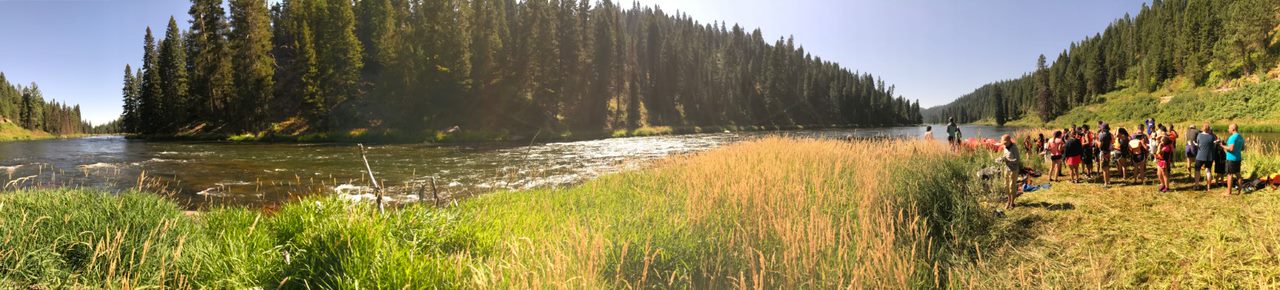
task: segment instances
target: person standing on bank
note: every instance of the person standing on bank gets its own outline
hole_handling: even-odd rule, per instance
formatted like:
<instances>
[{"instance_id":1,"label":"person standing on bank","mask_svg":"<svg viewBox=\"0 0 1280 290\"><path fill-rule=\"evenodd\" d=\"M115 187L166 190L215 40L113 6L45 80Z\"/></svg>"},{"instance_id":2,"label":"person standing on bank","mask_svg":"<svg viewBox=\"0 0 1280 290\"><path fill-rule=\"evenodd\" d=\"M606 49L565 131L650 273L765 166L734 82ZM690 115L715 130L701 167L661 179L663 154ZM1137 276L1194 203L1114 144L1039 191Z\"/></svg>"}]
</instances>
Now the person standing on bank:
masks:
<instances>
[{"instance_id":1,"label":"person standing on bank","mask_svg":"<svg viewBox=\"0 0 1280 290\"><path fill-rule=\"evenodd\" d=\"M1186 164L1185 166L1189 174L1193 176L1195 175L1194 165L1196 160L1196 156L1198 152L1197 147L1197 138L1200 132L1195 125L1190 125L1188 129L1184 132L1187 140L1185 146Z\"/></svg>"},{"instance_id":2,"label":"person standing on bank","mask_svg":"<svg viewBox=\"0 0 1280 290\"><path fill-rule=\"evenodd\" d=\"M923 136L923 140L928 141L934 141L934 137L931 126L926 126L926 131Z\"/></svg>"},{"instance_id":3,"label":"person standing on bank","mask_svg":"<svg viewBox=\"0 0 1280 290\"><path fill-rule=\"evenodd\" d=\"M1204 179L1205 191L1211 190L1213 168L1214 152L1214 147L1218 140L1213 131L1209 123L1205 123L1202 130L1195 138L1197 151L1195 159L1196 163L1194 167L1195 171L1195 179L1197 183L1199 182L1203 171Z\"/></svg>"},{"instance_id":4,"label":"person standing on bank","mask_svg":"<svg viewBox=\"0 0 1280 290\"><path fill-rule=\"evenodd\" d=\"M1010 135L1006 134L1001 136L1001 142L1003 146L1002 155L995 160L1003 164L1006 168L1008 199L1007 208L1011 209L1015 207L1015 200L1018 196L1021 185L1020 179L1022 170L1022 165L1020 159L1020 154L1016 144L1012 139Z\"/></svg>"},{"instance_id":5,"label":"person standing on bank","mask_svg":"<svg viewBox=\"0 0 1280 290\"><path fill-rule=\"evenodd\" d=\"M1227 188L1224 196L1230 196L1234 185L1242 185L1243 181L1241 177L1242 153L1245 147L1245 143L1244 139L1239 132L1238 125L1233 123L1229 127L1230 136L1225 144L1220 145L1223 150L1226 151L1226 168ZM1243 194L1243 186L1241 186L1240 193Z\"/></svg>"},{"instance_id":6,"label":"person standing on bank","mask_svg":"<svg viewBox=\"0 0 1280 290\"><path fill-rule=\"evenodd\" d=\"M1098 137L1096 141L1095 148L1098 148L1098 162L1100 166L1099 171L1101 174L1104 187L1109 187L1109 173L1112 160L1111 148L1113 148L1114 137L1111 133L1108 125L1104 123L1100 125L1099 133L1097 135Z\"/></svg>"},{"instance_id":7,"label":"person standing on bank","mask_svg":"<svg viewBox=\"0 0 1280 290\"><path fill-rule=\"evenodd\" d=\"M959 127L955 124L954 117L949 117L947 126L946 130L948 138L948 142L954 149L955 145L959 143L959 136L957 136L959 132Z\"/></svg>"},{"instance_id":8,"label":"person standing on bank","mask_svg":"<svg viewBox=\"0 0 1280 290\"><path fill-rule=\"evenodd\" d=\"M1070 169L1071 172L1070 179L1072 183L1081 183L1081 178L1080 167L1082 163L1084 154L1084 149L1079 131L1073 131L1068 134L1064 149L1065 162Z\"/></svg>"}]
</instances>

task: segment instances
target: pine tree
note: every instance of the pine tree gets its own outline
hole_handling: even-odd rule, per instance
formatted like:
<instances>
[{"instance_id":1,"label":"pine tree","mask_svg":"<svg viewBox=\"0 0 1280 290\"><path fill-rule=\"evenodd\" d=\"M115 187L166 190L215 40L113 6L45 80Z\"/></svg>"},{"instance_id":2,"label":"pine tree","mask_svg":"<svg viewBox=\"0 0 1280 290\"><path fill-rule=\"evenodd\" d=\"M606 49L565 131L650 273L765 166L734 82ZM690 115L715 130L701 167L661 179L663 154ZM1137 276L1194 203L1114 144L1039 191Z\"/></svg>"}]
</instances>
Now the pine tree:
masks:
<instances>
[{"instance_id":1,"label":"pine tree","mask_svg":"<svg viewBox=\"0 0 1280 290\"><path fill-rule=\"evenodd\" d=\"M270 109L269 105L272 98L272 90L274 86L275 61L271 53L272 46L270 18L265 0L231 0L231 30L229 34L230 47L232 48L232 66L235 71L234 80L236 92L232 111L239 113L235 127L241 130L257 130L266 123L265 116Z\"/></svg>"},{"instance_id":2,"label":"pine tree","mask_svg":"<svg viewBox=\"0 0 1280 290\"><path fill-rule=\"evenodd\" d=\"M619 21L617 12L618 8L609 0L604 0L596 10L592 19L595 24L591 27L594 33L593 42L594 46L593 58L591 62L593 79L590 80L591 88L590 93L583 99L582 104L586 109L581 113L585 116L582 129L596 130L602 128L605 124L609 102L615 91L617 79L621 76L618 72L618 65Z\"/></svg>"},{"instance_id":3,"label":"pine tree","mask_svg":"<svg viewBox=\"0 0 1280 290\"><path fill-rule=\"evenodd\" d=\"M188 78L185 42L174 18L170 17L165 39L161 42L158 63L161 93L156 99L155 107L157 116L153 119L163 121L159 130L163 132L171 132L188 119L186 112L189 89L188 84Z\"/></svg>"},{"instance_id":4,"label":"pine tree","mask_svg":"<svg viewBox=\"0 0 1280 290\"><path fill-rule=\"evenodd\" d=\"M395 9L390 0L363 0L357 2L355 7L356 23L356 35L363 47L362 60L364 64L362 74L366 82L372 82L376 80L380 72L388 63L394 53L392 45L398 24ZM477 3L493 1L474 1Z\"/></svg>"},{"instance_id":5,"label":"pine tree","mask_svg":"<svg viewBox=\"0 0 1280 290\"><path fill-rule=\"evenodd\" d=\"M1240 0L1232 2L1228 7L1225 36L1222 46L1223 54L1229 58L1240 61L1244 75L1252 75L1260 68L1254 56L1256 52L1268 49L1268 41L1272 31L1277 26L1277 8L1280 4L1273 0Z\"/></svg>"},{"instance_id":6,"label":"pine tree","mask_svg":"<svg viewBox=\"0 0 1280 290\"><path fill-rule=\"evenodd\" d=\"M45 130L42 127L43 110L44 104L43 97L37 85L33 82L31 85L23 89L21 100L20 126L30 130Z\"/></svg>"},{"instance_id":7,"label":"pine tree","mask_svg":"<svg viewBox=\"0 0 1280 290\"><path fill-rule=\"evenodd\" d=\"M189 12L192 18L190 31L191 37L189 50L191 59L190 83L191 111L194 116L201 116L200 121L220 124L230 119L231 113L225 109L234 92L230 52L226 37L228 28L222 0L192 0L193 4Z\"/></svg>"},{"instance_id":8,"label":"pine tree","mask_svg":"<svg viewBox=\"0 0 1280 290\"><path fill-rule=\"evenodd\" d=\"M310 102L314 125L320 128L338 128L342 122L353 120L352 111L343 111L348 102L359 97L360 72L363 66L361 45L355 34L355 20L351 1L343 0L319 0L312 3L316 5L308 14L310 27L313 33L319 76L319 96Z\"/></svg>"},{"instance_id":9,"label":"pine tree","mask_svg":"<svg viewBox=\"0 0 1280 290\"><path fill-rule=\"evenodd\" d=\"M992 86L992 98L993 106L995 110L994 116L997 126L1003 126L1008 120L1008 114L1006 110L1006 102L1004 97L1004 93L1000 86Z\"/></svg>"},{"instance_id":10,"label":"pine tree","mask_svg":"<svg viewBox=\"0 0 1280 290\"><path fill-rule=\"evenodd\" d=\"M1054 114L1054 100L1052 100L1050 93L1048 71L1046 67L1046 59L1044 55L1041 54L1037 62L1037 68L1035 73L1036 81L1036 97L1038 105L1040 118L1042 122L1047 122L1056 117Z\"/></svg>"},{"instance_id":11,"label":"pine tree","mask_svg":"<svg viewBox=\"0 0 1280 290\"><path fill-rule=\"evenodd\" d=\"M156 47L154 38L148 26L144 40L143 75L141 82L141 94L139 98L140 126L140 132L146 134L153 134L160 133L164 126L170 120L165 120L162 111L162 99L164 95L161 73L159 66L159 52Z\"/></svg>"},{"instance_id":12,"label":"pine tree","mask_svg":"<svg viewBox=\"0 0 1280 290\"><path fill-rule=\"evenodd\" d=\"M471 71L471 89L473 100L465 107L476 108L481 112L482 119L476 120L482 128L497 129L503 126L501 117L507 108L507 99L502 98L500 87L504 78L504 73L502 64L507 62L503 56L506 49L503 37L507 29L503 6L499 5L499 1L471 1L472 8L470 38L472 42L470 55Z\"/></svg>"},{"instance_id":13,"label":"pine tree","mask_svg":"<svg viewBox=\"0 0 1280 290\"><path fill-rule=\"evenodd\" d=\"M286 0L268 9L262 0L232 0L229 23L219 0L193 0L191 27L184 38L173 28L160 47L161 113L174 112L172 79L175 58L169 51L186 47L189 75L191 118L156 117L174 125L209 124L203 128L219 133L259 129L276 122L293 121L312 131L323 131L357 127L372 127L420 132L460 125L488 130L580 130L588 132L646 126L679 126L690 125L897 124L919 122L919 105L893 92L895 88L867 73L854 72L806 53L792 38L766 43L759 28L750 33L738 26L729 31L724 23L702 24L683 14L669 15L657 9L638 6L626 11L606 0L593 7L585 0L486 0ZM1052 87L1078 99L1086 91L1082 65L1051 69ZM1005 106L1013 116L1024 102L1006 90ZM146 67L134 80L145 93L152 69ZM951 110L967 117L992 110ZM1066 63L1087 64L1089 59L1071 55ZM51 110L64 117L74 111L64 106ZM178 126L166 126L159 131L171 131ZM1081 44L1084 50L1096 44Z\"/></svg>"},{"instance_id":14,"label":"pine tree","mask_svg":"<svg viewBox=\"0 0 1280 290\"><path fill-rule=\"evenodd\" d=\"M139 114L139 96L136 94L138 85L133 73L133 69L127 63L124 70L124 78L122 92L123 105L121 118L122 122L122 132L129 133L134 133L139 132L140 117Z\"/></svg>"}]
</instances>

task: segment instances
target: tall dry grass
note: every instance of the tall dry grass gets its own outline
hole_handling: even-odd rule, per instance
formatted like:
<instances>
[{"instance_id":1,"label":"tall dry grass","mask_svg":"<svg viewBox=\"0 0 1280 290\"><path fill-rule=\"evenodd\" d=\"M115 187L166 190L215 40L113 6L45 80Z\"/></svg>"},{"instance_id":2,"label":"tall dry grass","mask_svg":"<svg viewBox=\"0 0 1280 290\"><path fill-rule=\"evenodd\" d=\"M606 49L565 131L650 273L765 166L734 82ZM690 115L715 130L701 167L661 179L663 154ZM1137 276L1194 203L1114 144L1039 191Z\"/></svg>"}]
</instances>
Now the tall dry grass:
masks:
<instances>
[{"instance_id":1,"label":"tall dry grass","mask_svg":"<svg viewBox=\"0 0 1280 290\"><path fill-rule=\"evenodd\" d=\"M0 288L16 287L197 288L412 288L557 289L714 288L758 289L771 288L936 288L950 286L952 267L966 261L975 243L983 242L992 218L979 207L970 173L991 158L983 154L958 154L937 143L898 141L848 142L765 138L702 153L672 158L645 170L610 175L572 188L495 193L465 200L446 208L410 206L379 215L371 206L328 198L302 200L266 214L246 209L220 209L187 216L163 198L141 194L110 195L79 190L0 193Z\"/></svg>"},{"instance_id":2,"label":"tall dry grass","mask_svg":"<svg viewBox=\"0 0 1280 290\"><path fill-rule=\"evenodd\" d=\"M613 176L568 191L535 193L529 197L517 192L480 198L474 211L478 219L491 219L499 235L521 237L498 247L507 253L491 260L483 285L566 288L605 286L623 288L925 288L945 286L951 255L989 223L969 189L972 159L955 154L939 144L903 141L842 142L769 138L667 161L651 172ZM544 214L493 212L495 204L505 204L504 210L521 209ZM514 217L540 217L531 222L516 221ZM547 228L530 231L529 227Z\"/></svg>"}]
</instances>

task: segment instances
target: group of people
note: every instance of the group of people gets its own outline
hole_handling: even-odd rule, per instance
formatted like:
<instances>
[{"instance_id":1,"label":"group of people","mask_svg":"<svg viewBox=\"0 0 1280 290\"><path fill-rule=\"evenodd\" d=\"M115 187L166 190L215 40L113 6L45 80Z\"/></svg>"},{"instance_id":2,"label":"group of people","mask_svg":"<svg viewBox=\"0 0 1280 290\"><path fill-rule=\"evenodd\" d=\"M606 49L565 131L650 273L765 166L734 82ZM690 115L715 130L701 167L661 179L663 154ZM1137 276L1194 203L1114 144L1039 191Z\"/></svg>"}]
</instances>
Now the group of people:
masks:
<instances>
[{"instance_id":1,"label":"group of people","mask_svg":"<svg viewBox=\"0 0 1280 290\"><path fill-rule=\"evenodd\" d=\"M1196 185L1203 185L1204 190L1209 191L1217 181L1226 178L1226 195L1231 195L1233 188L1242 188L1241 167L1245 142L1236 123L1229 126L1229 136L1225 140L1216 134L1209 123L1205 123L1201 128L1191 125L1180 135L1174 125L1166 126L1149 119L1131 128L1118 127L1114 132L1109 124L1100 121L1096 132L1087 125L1073 126L1052 132L1050 137L1041 132L1034 140L1031 136L1024 137L1021 147L1042 156L1050 169L1047 173L1051 182L1060 181L1066 176L1068 182L1100 182L1105 188L1112 185L1113 171L1118 171L1119 177L1137 184L1147 184L1148 165L1154 165L1159 192L1171 191L1170 181L1171 169L1179 159L1175 150L1180 138L1185 138L1185 164ZM1001 136L1002 154L996 159L1006 167L1009 192L1008 207L1014 207L1014 199L1021 195L1023 186L1030 181L1030 171L1024 168L1018 145L1010 135ZM1069 175L1063 171L1069 169Z\"/></svg>"}]
</instances>

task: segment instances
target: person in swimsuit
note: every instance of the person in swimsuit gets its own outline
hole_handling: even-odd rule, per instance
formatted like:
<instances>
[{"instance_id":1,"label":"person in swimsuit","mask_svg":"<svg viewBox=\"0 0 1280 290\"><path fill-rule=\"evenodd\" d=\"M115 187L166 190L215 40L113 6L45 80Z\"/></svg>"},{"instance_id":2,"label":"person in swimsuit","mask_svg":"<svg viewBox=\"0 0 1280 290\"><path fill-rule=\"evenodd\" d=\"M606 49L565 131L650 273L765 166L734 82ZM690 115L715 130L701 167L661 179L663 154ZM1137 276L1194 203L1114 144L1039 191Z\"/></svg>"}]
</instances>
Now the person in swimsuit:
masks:
<instances>
[{"instance_id":1,"label":"person in swimsuit","mask_svg":"<svg viewBox=\"0 0 1280 290\"><path fill-rule=\"evenodd\" d=\"M1047 140L1043 133L1039 133L1034 148L1028 148L1028 150L1035 150L1037 155L1041 156L1047 162L1049 162L1048 156L1046 153L1045 147L1047 142Z\"/></svg>"},{"instance_id":2,"label":"person in swimsuit","mask_svg":"<svg viewBox=\"0 0 1280 290\"><path fill-rule=\"evenodd\" d=\"M1159 190L1161 192L1169 192L1169 167L1172 162L1172 158L1174 154L1173 143L1174 145L1172 138L1166 137L1160 139L1160 144L1156 153L1157 173L1161 186Z\"/></svg>"},{"instance_id":3,"label":"person in swimsuit","mask_svg":"<svg viewBox=\"0 0 1280 290\"><path fill-rule=\"evenodd\" d=\"M1128 148L1129 152L1134 168L1133 180L1138 181L1144 184L1147 181L1145 177L1146 163L1146 158L1149 153L1147 150L1147 136L1139 133L1134 135L1129 141Z\"/></svg>"},{"instance_id":4,"label":"person in swimsuit","mask_svg":"<svg viewBox=\"0 0 1280 290\"><path fill-rule=\"evenodd\" d=\"M1128 179L1128 165L1130 158L1127 148L1130 136L1124 126L1117 129L1116 141L1113 147L1112 159L1116 162L1121 174L1122 179Z\"/></svg>"},{"instance_id":5,"label":"person in swimsuit","mask_svg":"<svg viewBox=\"0 0 1280 290\"><path fill-rule=\"evenodd\" d=\"M1050 156L1051 163L1050 176L1050 182L1057 181L1057 177L1062 177L1063 155L1063 148L1064 142L1062 139L1063 131L1055 131L1053 139L1050 140L1046 148Z\"/></svg>"}]
</instances>

